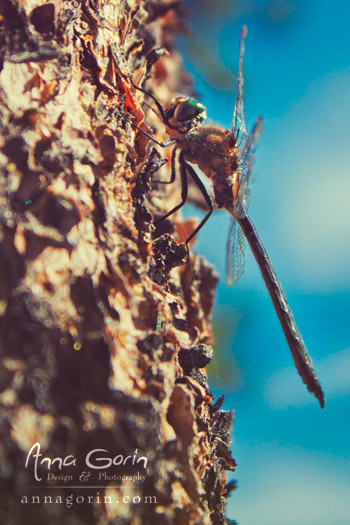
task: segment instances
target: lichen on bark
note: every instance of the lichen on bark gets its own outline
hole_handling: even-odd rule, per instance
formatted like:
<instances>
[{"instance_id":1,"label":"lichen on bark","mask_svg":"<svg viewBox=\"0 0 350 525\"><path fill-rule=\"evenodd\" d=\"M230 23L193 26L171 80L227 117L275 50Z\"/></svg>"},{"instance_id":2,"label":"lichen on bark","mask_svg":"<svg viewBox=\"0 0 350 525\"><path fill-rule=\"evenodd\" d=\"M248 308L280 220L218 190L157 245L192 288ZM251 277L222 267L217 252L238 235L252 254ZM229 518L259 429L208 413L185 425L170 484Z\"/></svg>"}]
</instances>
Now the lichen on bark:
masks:
<instances>
[{"instance_id":1,"label":"lichen on bark","mask_svg":"<svg viewBox=\"0 0 350 525\"><path fill-rule=\"evenodd\" d=\"M235 468L228 447L233 414L220 410L208 388L204 368L210 358L211 328L210 321L217 278L212 268L192 252L189 264L176 264L176 250L181 246L183 222L178 214L155 231L153 216L161 216L180 200L178 185L157 185L156 178L169 176L170 148L160 152L129 121L163 138L163 125L131 82L148 87L166 105L175 94L192 89L173 42L173 34L184 29L180 1L165 1L43 2L6 0L1 7L0 140L1 194L0 367L1 513L6 523L98 523L135 524L156 523L225 523L225 470ZM48 462L38 466L41 484L34 479L32 457L25 468L28 451L37 442L44 457L75 457L76 465L50 471L73 476L68 485L79 485L78 474L86 470L86 455L95 448L107 450L110 457L148 458L144 482L130 486L128 478L143 470L128 462L105 470L122 479L101 481L93 468L87 490L62 488L62 478L47 483ZM92 504L43 504L44 496L81 498L94 497ZM130 502L111 506L103 497L118 501L128 494ZM39 496L39 504L21 503L23 497ZM133 495L142 498L138 505L130 503ZM93 487L100 482L99 500ZM157 498L147 504L144 497Z\"/></svg>"}]
</instances>

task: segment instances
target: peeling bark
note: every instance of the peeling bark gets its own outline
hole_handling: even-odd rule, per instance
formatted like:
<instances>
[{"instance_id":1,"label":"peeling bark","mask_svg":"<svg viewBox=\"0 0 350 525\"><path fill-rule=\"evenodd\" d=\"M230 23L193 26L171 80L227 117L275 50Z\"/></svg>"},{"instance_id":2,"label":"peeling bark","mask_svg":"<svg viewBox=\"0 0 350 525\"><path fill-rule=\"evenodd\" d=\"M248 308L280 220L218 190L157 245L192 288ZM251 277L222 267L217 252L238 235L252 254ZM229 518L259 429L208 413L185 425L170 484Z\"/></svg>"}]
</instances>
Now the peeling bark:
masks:
<instances>
[{"instance_id":1,"label":"peeling bark","mask_svg":"<svg viewBox=\"0 0 350 525\"><path fill-rule=\"evenodd\" d=\"M211 267L192 252L190 263L183 265L182 220L177 213L155 230L152 218L161 216L180 201L178 185L158 185L157 178L168 179L171 148L158 152L154 145L130 124L129 119L149 132L164 136L163 125L145 103L145 96L133 88L130 79L154 92L165 105L177 94L191 88L172 40L174 32L184 30L180 1L63 2L59 0L49 2L5 0L1 7L1 44L0 103L1 231L0 328L1 468L0 475L1 513L4 523L128 524L221 524L225 522L225 471L235 467L228 448L233 415L219 408L208 388L204 368L211 358L211 313L217 277ZM96 470L86 465L86 455L94 449L105 449L104 457L117 458L114 465ZM35 443L41 443L37 476L43 480L35 481L33 453L25 467L28 452ZM73 455L77 464L62 466L39 462L44 457L63 458ZM47 480L48 473L72 475L72 480ZM81 472L91 473L84 489L58 487L82 485ZM113 505L103 501L105 496L121 502L127 494L130 502ZM146 477L141 484L124 478L139 473ZM123 479L99 480L101 471ZM52 496L54 504L44 504L44 496ZM66 498L72 496L74 504L67 509ZM141 498L139 504L130 504L134 495ZM39 503L32 504L32 496L39 496ZM157 498L146 504L144 498L148 496ZM77 497L85 497L85 503L75 502Z\"/></svg>"}]
</instances>

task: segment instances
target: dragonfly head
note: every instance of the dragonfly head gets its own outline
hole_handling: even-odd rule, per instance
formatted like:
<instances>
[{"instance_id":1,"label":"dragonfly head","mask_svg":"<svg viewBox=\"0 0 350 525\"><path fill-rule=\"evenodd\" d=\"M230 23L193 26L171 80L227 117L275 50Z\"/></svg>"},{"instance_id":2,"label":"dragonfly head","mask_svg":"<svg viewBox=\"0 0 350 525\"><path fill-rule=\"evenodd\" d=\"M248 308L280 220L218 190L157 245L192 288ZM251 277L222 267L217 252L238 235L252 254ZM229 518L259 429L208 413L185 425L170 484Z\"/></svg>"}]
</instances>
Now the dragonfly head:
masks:
<instances>
[{"instance_id":1,"label":"dragonfly head","mask_svg":"<svg viewBox=\"0 0 350 525\"><path fill-rule=\"evenodd\" d=\"M179 97L172 101L171 105L168 110L165 111L167 117L173 128L181 134L187 133L193 129L199 127L203 123L206 118L206 109L204 105L195 100L190 98Z\"/></svg>"}]
</instances>

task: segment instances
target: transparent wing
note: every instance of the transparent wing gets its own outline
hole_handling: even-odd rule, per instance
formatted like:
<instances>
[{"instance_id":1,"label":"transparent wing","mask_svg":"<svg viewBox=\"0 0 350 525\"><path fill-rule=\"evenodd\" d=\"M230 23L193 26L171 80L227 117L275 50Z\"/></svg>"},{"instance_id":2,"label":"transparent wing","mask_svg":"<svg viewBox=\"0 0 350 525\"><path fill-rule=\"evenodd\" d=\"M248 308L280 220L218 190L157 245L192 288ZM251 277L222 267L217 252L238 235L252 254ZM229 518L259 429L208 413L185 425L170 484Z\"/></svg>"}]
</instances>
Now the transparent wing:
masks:
<instances>
[{"instance_id":1,"label":"transparent wing","mask_svg":"<svg viewBox=\"0 0 350 525\"><path fill-rule=\"evenodd\" d=\"M260 115L256 120L252 128L250 133L244 146L240 152L238 160L240 168L240 171L242 178L248 185L251 172L254 162L254 155L263 130L263 120Z\"/></svg>"},{"instance_id":2,"label":"transparent wing","mask_svg":"<svg viewBox=\"0 0 350 525\"><path fill-rule=\"evenodd\" d=\"M243 67L244 45L244 41L247 34L247 27L243 25L241 32L240 40L239 61L239 67L237 77L237 96L233 115L232 128L232 133L236 139L236 142L238 146L242 140L245 140L247 136L246 124L245 120L244 99L244 78Z\"/></svg>"},{"instance_id":3,"label":"transparent wing","mask_svg":"<svg viewBox=\"0 0 350 525\"><path fill-rule=\"evenodd\" d=\"M249 202L249 182L254 162L254 154L263 129L262 122L262 117L258 117L248 137L246 142L239 155L238 160L239 167L238 169L240 180L238 193L235 204L235 211L240 217L244 211L242 207L247 210Z\"/></svg>"},{"instance_id":4,"label":"transparent wing","mask_svg":"<svg viewBox=\"0 0 350 525\"><path fill-rule=\"evenodd\" d=\"M243 69L244 43L247 33L247 27L243 26L241 32L239 58L239 66L237 80L237 97L234 110L232 125L232 132L236 140L236 143L240 151L238 159L239 165L239 169L240 185L236 205L236 209L241 215L242 211L239 209L243 206L246 210L245 198L248 192L249 181L254 162L254 154L260 137L262 132L262 117L258 117L249 135L247 134L245 118L244 99L244 76Z\"/></svg>"},{"instance_id":5,"label":"transparent wing","mask_svg":"<svg viewBox=\"0 0 350 525\"><path fill-rule=\"evenodd\" d=\"M227 285L231 286L240 278L244 271L245 259L245 238L243 233L236 220L232 216L231 219L227 241L226 266L226 279Z\"/></svg>"}]
</instances>

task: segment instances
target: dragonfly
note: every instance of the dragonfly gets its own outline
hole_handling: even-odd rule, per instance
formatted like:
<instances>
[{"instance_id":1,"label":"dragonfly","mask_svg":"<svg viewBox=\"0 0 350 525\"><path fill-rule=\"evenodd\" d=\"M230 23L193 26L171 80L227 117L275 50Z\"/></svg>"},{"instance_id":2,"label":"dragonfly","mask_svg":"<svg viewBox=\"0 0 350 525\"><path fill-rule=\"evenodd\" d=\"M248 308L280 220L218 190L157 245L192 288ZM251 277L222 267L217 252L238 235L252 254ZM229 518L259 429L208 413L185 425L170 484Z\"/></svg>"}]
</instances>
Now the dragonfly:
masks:
<instances>
[{"instance_id":1,"label":"dragonfly","mask_svg":"<svg viewBox=\"0 0 350 525\"><path fill-rule=\"evenodd\" d=\"M259 267L287 342L297 370L307 388L319 401L321 408L324 408L324 393L308 352L269 257L247 212L250 198L249 184L254 162L254 154L262 132L263 124L262 117L258 116L249 134L246 127L244 97L244 84L243 61L247 28L243 26L240 37L239 54L239 65L237 79L237 95L233 115L231 132L215 125L203 124L206 119L206 109L204 105L189 97L177 97L166 110L154 95L133 83L134 87L153 99L158 109L158 115L165 125L169 140L161 142L129 120L131 124L163 148L174 144L171 161L171 177L167 183L173 183L179 167L181 181L181 202L154 223L159 223L177 211L186 203L188 195L188 176L192 179L202 194L208 207L208 212L185 242L187 246L209 218L214 208L213 200L192 165L196 165L212 182L216 207L226 209L231 216L230 228L227 242L226 279L228 285L233 285L243 273L245 258L245 241L247 241Z\"/></svg>"}]
</instances>

